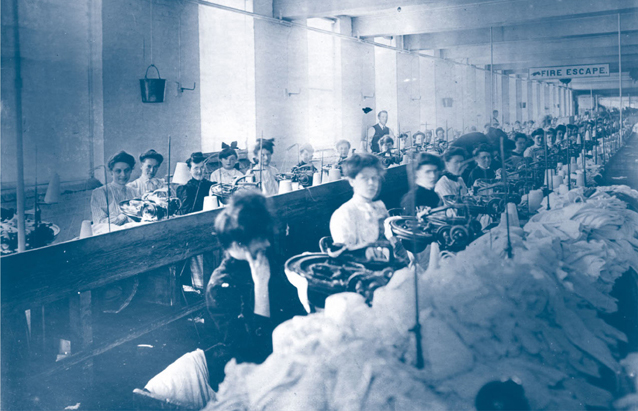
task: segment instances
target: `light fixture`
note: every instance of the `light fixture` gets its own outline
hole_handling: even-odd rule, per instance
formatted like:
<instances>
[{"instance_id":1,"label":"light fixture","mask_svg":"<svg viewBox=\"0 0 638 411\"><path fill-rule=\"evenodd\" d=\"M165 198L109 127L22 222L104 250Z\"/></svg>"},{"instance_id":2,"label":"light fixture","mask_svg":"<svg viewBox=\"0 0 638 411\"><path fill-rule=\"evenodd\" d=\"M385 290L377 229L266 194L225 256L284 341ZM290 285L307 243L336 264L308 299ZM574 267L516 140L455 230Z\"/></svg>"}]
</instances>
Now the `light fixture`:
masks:
<instances>
[{"instance_id":1,"label":"light fixture","mask_svg":"<svg viewBox=\"0 0 638 411\"><path fill-rule=\"evenodd\" d=\"M183 185L187 183L191 178L189 168L186 162L177 162L175 167L175 171L173 176L171 182L179 185Z\"/></svg>"}]
</instances>

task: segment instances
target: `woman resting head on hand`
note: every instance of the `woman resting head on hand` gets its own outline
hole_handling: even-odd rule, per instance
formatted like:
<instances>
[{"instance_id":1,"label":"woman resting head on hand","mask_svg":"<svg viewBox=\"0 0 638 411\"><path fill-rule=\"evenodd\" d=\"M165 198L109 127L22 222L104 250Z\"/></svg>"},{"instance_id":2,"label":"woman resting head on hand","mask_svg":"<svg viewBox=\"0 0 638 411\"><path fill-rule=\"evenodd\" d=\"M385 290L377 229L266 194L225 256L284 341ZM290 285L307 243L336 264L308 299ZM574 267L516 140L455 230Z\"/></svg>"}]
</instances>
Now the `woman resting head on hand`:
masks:
<instances>
[{"instance_id":1,"label":"woman resting head on hand","mask_svg":"<svg viewBox=\"0 0 638 411\"><path fill-rule=\"evenodd\" d=\"M222 341L212 360L208 359L211 377L218 375L225 364L231 358L236 358L238 362L262 362L272 351L272 330L280 323L305 312L298 298L295 290L285 277L280 266L273 262L271 248L274 238L274 222L265 197L255 190L237 192L232 196L228 206L216 217L215 230L218 239L225 252L225 256L219 267L212 274L206 290L206 300L208 311Z\"/></svg>"}]
</instances>

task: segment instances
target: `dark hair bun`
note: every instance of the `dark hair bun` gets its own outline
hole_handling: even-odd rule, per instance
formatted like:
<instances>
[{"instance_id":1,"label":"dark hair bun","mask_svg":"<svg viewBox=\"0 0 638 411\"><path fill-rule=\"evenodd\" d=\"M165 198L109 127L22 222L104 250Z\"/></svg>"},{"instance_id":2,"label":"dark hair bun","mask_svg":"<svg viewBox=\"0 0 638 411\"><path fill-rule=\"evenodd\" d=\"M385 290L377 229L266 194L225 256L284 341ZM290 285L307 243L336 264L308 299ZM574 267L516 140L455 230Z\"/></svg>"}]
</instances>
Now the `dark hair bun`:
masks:
<instances>
[{"instance_id":1,"label":"dark hair bun","mask_svg":"<svg viewBox=\"0 0 638 411\"><path fill-rule=\"evenodd\" d=\"M107 163L109 170L112 170L115 164L119 162L122 162L127 164L132 168L134 168L135 164L135 158L131 155L124 151L120 151L111 157Z\"/></svg>"},{"instance_id":2,"label":"dark hair bun","mask_svg":"<svg viewBox=\"0 0 638 411\"><path fill-rule=\"evenodd\" d=\"M272 240L274 231L273 217L268 207L266 197L258 191L252 190L239 191L232 196L228 205L217 217L215 223L215 230L219 240L223 247L227 248L234 242L246 246L254 240L264 239L265 240Z\"/></svg>"}]
</instances>

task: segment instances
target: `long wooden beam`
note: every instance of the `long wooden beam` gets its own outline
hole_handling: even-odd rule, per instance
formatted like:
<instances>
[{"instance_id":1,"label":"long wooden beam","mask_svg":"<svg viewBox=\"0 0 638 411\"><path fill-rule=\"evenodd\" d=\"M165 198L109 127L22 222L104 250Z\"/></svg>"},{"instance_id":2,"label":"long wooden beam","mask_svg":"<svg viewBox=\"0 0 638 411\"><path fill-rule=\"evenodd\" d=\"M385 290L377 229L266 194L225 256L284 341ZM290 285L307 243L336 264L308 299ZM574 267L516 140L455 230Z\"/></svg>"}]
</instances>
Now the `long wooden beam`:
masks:
<instances>
[{"instance_id":1,"label":"long wooden beam","mask_svg":"<svg viewBox=\"0 0 638 411\"><path fill-rule=\"evenodd\" d=\"M582 17L598 15L616 14L620 12L634 12L638 11L635 0L617 0L595 1L567 0L560 1L550 0L529 0L525 1L502 1L480 2L454 7L429 8L425 6L404 7L400 12L395 8L384 13L353 18L353 34L360 36L370 36L403 35L506 26L512 26L534 22L563 19L567 17Z\"/></svg>"},{"instance_id":2,"label":"long wooden beam","mask_svg":"<svg viewBox=\"0 0 638 411\"><path fill-rule=\"evenodd\" d=\"M541 61L530 58L523 61L494 64L494 70L503 70L511 72L507 74L527 73L527 69L531 67L539 67L556 66L580 64L591 64L610 63L610 73L618 72L618 68L617 55L615 55L616 61L613 61L614 56L610 55L593 57L594 56L587 56L579 58L565 58L563 57L550 59L548 58L542 59ZM623 70L628 70L633 67L638 67L638 54L628 55L624 53L622 58L623 66Z\"/></svg>"},{"instance_id":3,"label":"long wooden beam","mask_svg":"<svg viewBox=\"0 0 638 411\"><path fill-rule=\"evenodd\" d=\"M79 240L62 243L1 258L2 272L2 315L12 310L20 310L52 302L73 294L100 287L113 282L187 259L192 256L216 250L220 247L213 233L214 220L221 209L202 212ZM274 196L270 199L284 244L279 246L289 253L300 253L306 251L318 251L318 248L308 249L308 238L312 239L312 246L316 247L316 235L327 235L330 217L337 208L351 197L353 191L347 181L342 180L281 195ZM405 166L389 169L381 196L392 208L408 189Z\"/></svg>"},{"instance_id":4,"label":"long wooden beam","mask_svg":"<svg viewBox=\"0 0 638 411\"><path fill-rule=\"evenodd\" d=\"M572 18L555 21L529 23L513 26L493 27L493 43L532 41L544 41L559 38L570 38L584 36L594 36L617 33L617 15L606 15L592 17ZM408 50L427 50L452 48L462 46L486 44L490 44L490 28L485 28L445 32L427 33L405 36L404 43ZM622 33L638 31L638 13L627 13L622 19Z\"/></svg>"},{"instance_id":5,"label":"long wooden beam","mask_svg":"<svg viewBox=\"0 0 638 411\"><path fill-rule=\"evenodd\" d=\"M493 49L495 62L517 61L528 56L538 59L544 56L560 56L577 50L582 53L572 53L575 57L579 56L610 55L610 50L618 47L618 34L574 39L566 39L542 42L534 41L523 41L495 43ZM489 64L490 60L489 56L490 44L472 46L465 46L442 50L441 57L452 59L461 59L466 58L478 64ZM629 34L622 33L622 44L623 48L634 46L638 46L638 32L633 32Z\"/></svg>"}]
</instances>

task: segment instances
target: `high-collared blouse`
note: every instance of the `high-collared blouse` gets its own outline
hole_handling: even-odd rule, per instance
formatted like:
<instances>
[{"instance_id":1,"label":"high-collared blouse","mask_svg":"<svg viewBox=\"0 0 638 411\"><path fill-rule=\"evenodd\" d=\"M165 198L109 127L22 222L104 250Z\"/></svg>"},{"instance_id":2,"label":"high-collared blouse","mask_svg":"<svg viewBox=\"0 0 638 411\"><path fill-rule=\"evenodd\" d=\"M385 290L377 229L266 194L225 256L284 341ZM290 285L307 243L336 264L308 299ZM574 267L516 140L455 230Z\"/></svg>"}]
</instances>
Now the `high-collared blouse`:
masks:
<instances>
[{"instance_id":1,"label":"high-collared blouse","mask_svg":"<svg viewBox=\"0 0 638 411\"><path fill-rule=\"evenodd\" d=\"M383 225L384 221L389 215L387 209L382 201L368 201L355 195L353 198L345 203L334 212L330 221L330 231L334 243L344 244L352 248L357 248L365 246L379 240L383 234L384 230Z\"/></svg>"},{"instance_id":2,"label":"high-collared blouse","mask_svg":"<svg viewBox=\"0 0 638 411\"><path fill-rule=\"evenodd\" d=\"M466 185L462 177L454 175L446 171L436 184L435 189L436 193L442 198L444 198L451 195L456 196L463 195L467 194L468 190Z\"/></svg>"},{"instance_id":3,"label":"high-collared blouse","mask_svg":"<svg viewBox=\"0 0 638 411\"><path fill-rule=\"evenodd\" d=\"M126 185L136 191L136 198L141 198L145 194L165 187L166 185L164 181L158 178L154 178L148 179L142 175L142 176Z\"/></svg>"},{"instance_id":4,"label":"high-collared blouse","mask_svg":"<svg viewBox=\"0 0 638 411\"><path fill-rule=\"evenodd\" d=\"M235 179L244 175L242 172L234 168L227 170L222 167L214 171L213 171L210 177L210 181L214 183L231 184L235 181Z\"/></svg>"},{"instance_id":5,"label":"high-collared blouse","mask_svg":"<svg viewBox=\"0 0 638 411\"><path fill-rule=\"evenodd\" d=\"M134 189L128 186L123 186L112 182L104 186L93 189L91 197L91 204L92 220L94 225L105 224L108 222L108 216L112 222L114 222L121 213L120 204L123 201L133 199L137 196ZM107 210L107 194L108 196L108 213Z\"/></svg>"},{"instance_id":6,"label":"high-collared blouse","mask_svg":"<svg viewBox=\"0 0 638 411\"><path fill-rule=\"evenodd\" d=\"M274 195L278 194L279 190L279 185L276 176L279 172L275 167L268 165L270 166L265 166L261 172L263 176L262 192L267 196ZM255 176L255 182L260 183L260 170L259 165L255 165L250 173Z\"/></svg>"}]
</instances>

